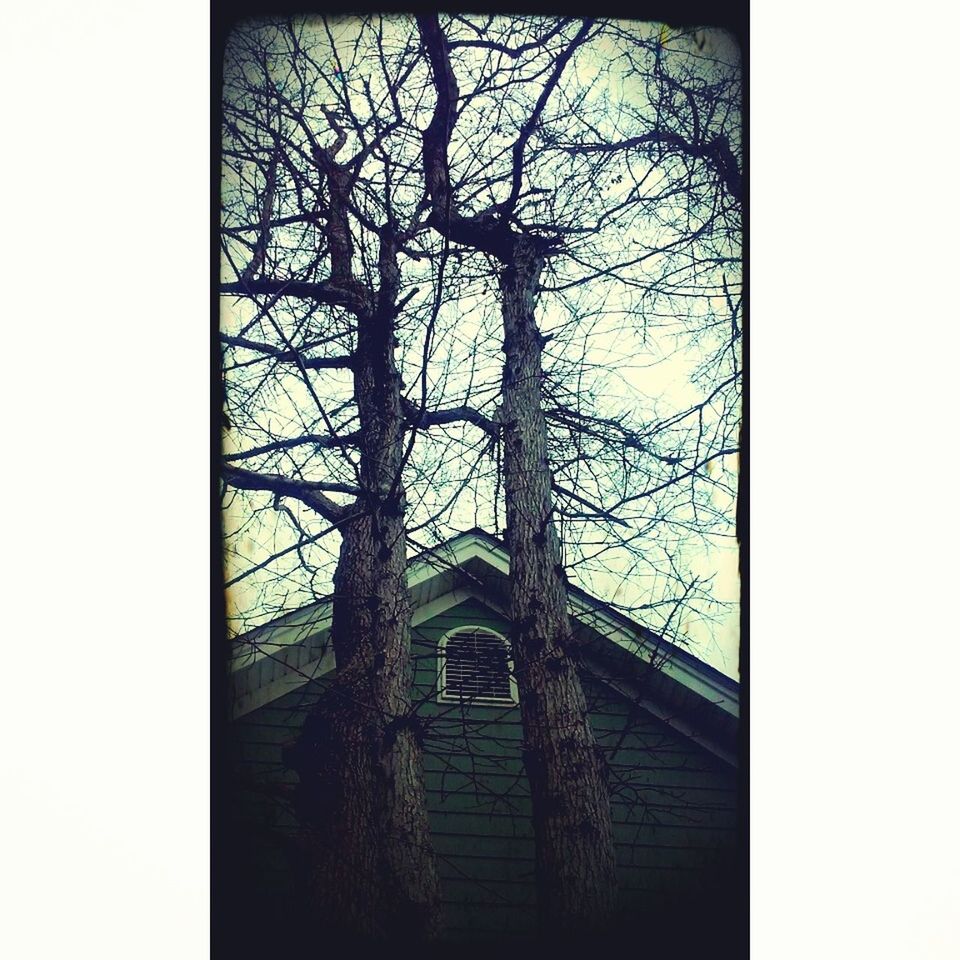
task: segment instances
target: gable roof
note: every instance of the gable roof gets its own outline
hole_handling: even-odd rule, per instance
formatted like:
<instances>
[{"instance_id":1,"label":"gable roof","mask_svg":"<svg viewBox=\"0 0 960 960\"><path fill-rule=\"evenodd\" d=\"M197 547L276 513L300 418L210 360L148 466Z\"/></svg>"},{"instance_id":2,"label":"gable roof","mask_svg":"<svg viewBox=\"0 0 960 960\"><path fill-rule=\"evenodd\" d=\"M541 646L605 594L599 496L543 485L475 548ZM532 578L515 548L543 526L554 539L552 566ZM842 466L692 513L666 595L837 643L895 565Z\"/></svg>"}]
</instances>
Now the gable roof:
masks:
<instances>
[{"instance_id":1,"label":"gable roof","mask_svg":"<svg viewBox=\"0 0 960 960\"><path fill-rule=\"evenodd\" d=\"M684 734L695 739L728 762L735 763L734 743L739 712L739 683L575 585L568 585L568 604L576 638L592 673ZM336 668L330 637L332 601L326 597L234 639L231 666L232 715L236 718L263 706ZM476 527L417 555L408 562L408 583L412 605L412 626L416 626L472 597L505 615L508 595L509 555L502 541Z\"/></svg>"}]
</instances>

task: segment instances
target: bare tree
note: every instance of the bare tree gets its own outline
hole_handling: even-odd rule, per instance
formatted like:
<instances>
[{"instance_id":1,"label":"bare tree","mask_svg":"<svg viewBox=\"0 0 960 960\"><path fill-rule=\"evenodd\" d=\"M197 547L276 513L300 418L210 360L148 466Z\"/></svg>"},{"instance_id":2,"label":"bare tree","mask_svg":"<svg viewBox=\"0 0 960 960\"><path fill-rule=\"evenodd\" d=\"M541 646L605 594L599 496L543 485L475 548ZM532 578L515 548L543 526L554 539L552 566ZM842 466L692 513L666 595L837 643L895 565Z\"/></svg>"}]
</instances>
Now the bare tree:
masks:
<instances>
[{"instance_id":1,"label":"bare tree","mask_svg":"<svg viewBox=\"0 0 960 960\"><path fill-rule=\"evenodd\" d=\"M536 319L547 263L562 256L575 268L569 281L554 282L554 291L594 290L608 280L642 289L643 297L678 293L678 258L698 259L697 243L723 218L714 194L700 197L698 162L739 203L741 178L729 138L720 133L708 140L697 96L662 69L660 47L618 27L594 23L450 20L460 39L450 41L437 16L420 16L417 23L430 60L435 92L435 110L423 137L423 165L432 207L429 223L448 241L480 252L494 262L502 311L504 361L502 387L503 474L511 568L510 614L535 823L539 900L545 930L582 931L605 928L616 908L614 858L605 767L596 748L576 667L577 651L567 611L567 574L555 523L555 494L580 512L573 515L612 527L629 525L617 511L696 476L713 460L736 452L726 442L731 410L720 416L707 443L704 439L704 401L686 413L639 430L583 409L582 401L551 395L542 360L546 341ZM605 132L590 124L587 83L562 84L562 77L579 51L598 41L621 40L630 68L658 86L655 113L626 118L647 128L620 141L610 136L620 124L607 122ZM451 161L456 124L492 91L500 91L507 104L482 133L474 127L467 136L486 147L484 168ZM556 443L551 451L548 414L568 430L574 446L566 465L588 466L601 495L591 498L556 482ZM634 189L606 197L597 190L610 157L631 150L642 153L649 167ZM637 217L664 216L664 236L645 255L624 255L622 244ZM693 414L699 424L693 465L686 464L686 451L657 452L658 442ZM617 453L629 481L603 485L587 454L589 446ZM648 464L628 464L629 449L671 469L662 480L631 489ZM462 62L474 85L461 95L451 53L470 49ZM636 276L636 265L659 258L657 279ZM721 101L716 88L704 93L712 117ZM654 169L659 183L652 195L641 188ZM637 64L643 47L654 54L652 68ZM688 136L676 131L688 120L694 128ZM695 579L680 596L681 605L697 585Z\"/></svg>"},{"instance_id":2,"label":"bare tree","mask_svg":"<svg viewBox=\"0 0 960 960\"><path fill-rule=\"evenodd\" d=\"M296 500L337 528L342 541L334 581L332 640L338 667L333 686L309 720L294 755L304 786L305 818L313 828L313 881L315 902L329 934L338 930L347 935L433 937L439 930L439 884L427 823L420 741L410 703L410 613L406 582L405 490L402 478L407 420L395 356L397 317L404 307L398 254L417 222L400 224L388 166L383 187L364 210L353 193L365 161L380 150L401 118L383 125L375 112L360 120L347 95L331 108L316 88L323 77L298 31L290 25L247 36L260 60L252 99L262 98L273 114L264 158L240 149L244 167L260 167L259 217L247 217L257 229L250 261L220 292L249 299L282 341L275 347L234 336L225 342L294 366L326 432L259 447L235 457L263 461L263 454L294 448L337 451L355 473L352 483L310 480L298 470L278 473L226 463L222 475L227 486ZM357 423L348 436L338 431L312 377L335 367L350 371ZM228 122L234 141L247 143L259 132L251 97L237 94L229 101ZM308 304L307 312L298 325L299 343L286 336L275 315L290 298ZM394 98L410 58L407 51L384 65L383 83ZM344 355L308 356L309 347L341 339L345 327L352 334L352 348ZM285 218L275 209L280 167L289 175L285 190L295 197L296 214ZM274 224L307 223L317 232L284 239L292 246L271 243ZM354 233L362 223L366 275L356 274ZM335 491L353 496L346 505L330 498ZM350 141L360 146L351 158L344 155ZM365 255L371 246L377 251L372 264Z\"/></svg>"},{"instance_id":3,"label":"bare tree","mask_svg":"<svg viewBox=\"0 0 960 960\"><path fill-rule=\"evenodd\" d=\"M470 218L459 212L449 174L448 151L458 105L459 88L451 66L448 43L436 16L418 17L421 35L430 57L436 91L436 110L424 136L424 168L432 205L431 224L447 238L490 254L499 262L498 279L502 303L505 360L503 382L504 483L507 508L507 543L511 558L510 615L525 740L525 760L534 808L539 904L548 928L581 930L604 925L615 909L615 862L607 783L588 719L585 698L570 654L571 632L560 546L552 520L552 478L547 451L547 429L542 404L542 338L534 316L537 288L551 240L534 233L515 229L510 222L520 196L525 144L576 46L583 42L592 25L587 22L557 56L539 99L518 133L513 150L513 173L508 200Z\"/></svg>"}]
</instances>

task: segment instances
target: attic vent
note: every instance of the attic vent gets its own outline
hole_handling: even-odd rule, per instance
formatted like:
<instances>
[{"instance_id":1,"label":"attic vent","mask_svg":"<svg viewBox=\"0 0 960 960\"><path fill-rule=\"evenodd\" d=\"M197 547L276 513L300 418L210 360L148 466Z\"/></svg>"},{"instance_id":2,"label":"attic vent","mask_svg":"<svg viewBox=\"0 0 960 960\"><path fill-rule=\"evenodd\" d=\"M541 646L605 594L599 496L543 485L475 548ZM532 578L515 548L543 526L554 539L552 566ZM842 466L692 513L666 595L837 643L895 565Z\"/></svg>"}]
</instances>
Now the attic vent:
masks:
<instances>
[{"instance_id":1,"label":"attic vent","mask_svg":"<svg viewBox=\"0 0 960 960\"><path fill-rule=\"evenodd\" d=\"M468 701L479 704L516 704L515 688L510 673L510 661L506 640L495 632L477 627L469 627L455 632L441 641L440 658L440 699L446 701Z\"/></svg>"}]
</instances>

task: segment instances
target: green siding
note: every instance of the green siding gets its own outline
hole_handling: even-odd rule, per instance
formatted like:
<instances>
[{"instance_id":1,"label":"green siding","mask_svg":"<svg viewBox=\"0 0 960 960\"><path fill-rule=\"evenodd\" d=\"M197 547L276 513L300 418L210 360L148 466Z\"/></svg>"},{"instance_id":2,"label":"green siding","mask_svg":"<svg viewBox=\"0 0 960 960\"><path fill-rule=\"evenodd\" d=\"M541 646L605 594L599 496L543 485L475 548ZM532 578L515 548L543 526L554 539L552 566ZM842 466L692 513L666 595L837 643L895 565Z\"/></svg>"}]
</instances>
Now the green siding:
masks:
<instances>
[{"instance_id":1,"label":"green siding","mask_svg":"<svg viewBox=\"0 0 960 960\"><path fill-rule=\"evenodd\" d=\"M532 934L535 926L534 856L529 797L520 751L522 735L518 708L441 704L436 699L437 672L436 643L448 631L471 623L508 633L506 620L477 601L467 601L413 629L415 699L425 723L425 763L430 819L442 876L447 932L453 938ZM608 752L612 808L623 907L628 916L657 904L698 902L731 884L736 820L736 772L647 713L637 716L626 699L587 676L583 682L597 739ZM237 836L258 836L256 861L273 893L290 888L296 822L289 809L289 793L297 778L283 767L282 744L292 741L308 710L322 691L322 683L314 683L236 721L233 748L236 773L248 784L235 808ZM289 874L283 881L270 879L275 871ZM274 850L262 837L280 838ZM251 831L254 822L270 829Z\"/></svg>"}]
</instances>

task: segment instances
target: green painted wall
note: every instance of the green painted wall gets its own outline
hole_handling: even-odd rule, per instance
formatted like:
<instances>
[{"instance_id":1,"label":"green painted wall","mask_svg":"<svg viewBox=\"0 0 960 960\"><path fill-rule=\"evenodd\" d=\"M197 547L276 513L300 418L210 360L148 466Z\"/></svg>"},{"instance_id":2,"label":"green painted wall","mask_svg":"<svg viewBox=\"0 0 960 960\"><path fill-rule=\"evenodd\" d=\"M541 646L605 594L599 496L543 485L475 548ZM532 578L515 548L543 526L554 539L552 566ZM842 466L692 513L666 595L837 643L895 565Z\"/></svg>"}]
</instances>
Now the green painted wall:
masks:
<instances>
[{"instance_id":1,"label":"green painted wall","mask_svg":"<svg viewBox=\"0 0 960 960\"><path fill-rule=\"evenodd\" d=\"M535 923L534 861L529 796L520 754L521 730L518 708L464 706L437 702L436 643L445 632L468 623L507 633L508 625L501 616L476 601L468 601L414 629L415 691L426 726L425 761L431 822L442 876L447 928L452 939L531 934ZM670 917L674 923L693 907L723 918L723 891L733 885L737 773L648 714L632 712L630 702L587 676L583 679L595 733L608 755L616 845L625 917ZM233 810L237 842L251 847L250 869L244 876L245 889L260 890L275 911L290 906L296 888L296 821L289 808L289 793L297 778L283 769L282 745L290 740L323 687L313 683L235 722L234 766L244 787Z\"/></svg>"}]
</instances>

